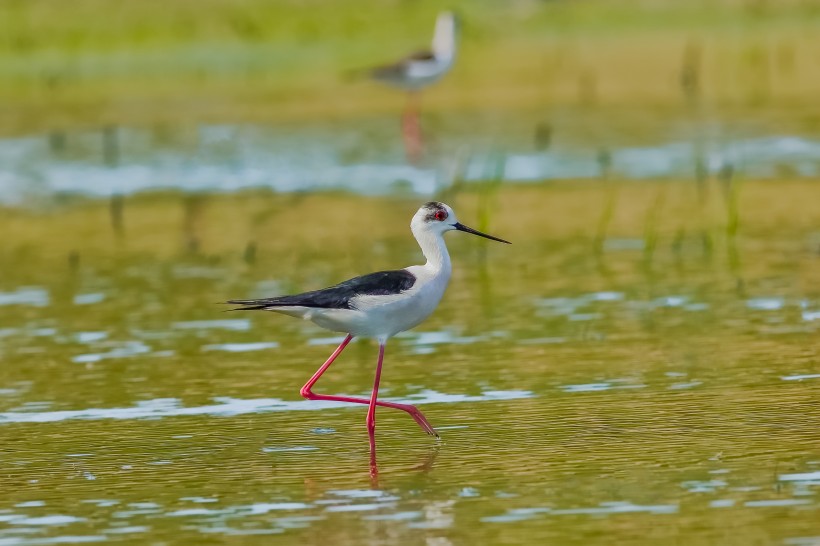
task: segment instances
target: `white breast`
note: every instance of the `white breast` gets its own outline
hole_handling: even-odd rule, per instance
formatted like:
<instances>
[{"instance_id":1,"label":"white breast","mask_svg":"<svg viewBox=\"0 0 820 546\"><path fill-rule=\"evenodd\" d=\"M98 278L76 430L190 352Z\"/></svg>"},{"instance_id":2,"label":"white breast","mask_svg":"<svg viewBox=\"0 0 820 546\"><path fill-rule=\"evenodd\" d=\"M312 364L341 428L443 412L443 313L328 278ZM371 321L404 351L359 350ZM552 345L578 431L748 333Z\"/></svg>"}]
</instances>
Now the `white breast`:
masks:
<instances>
[{"instance_id":1,"label":"white breast","mask_svg":"<svg viewBox=\"0 0 820 546\"><path fill-rule=\"evenodd\" d=\"M433 60L415 61L410 61L407 67L407 85L424 86L430 84L439 79L450 69L450 63L444 60L434 59Z\"/></svg>"}]
</instances>

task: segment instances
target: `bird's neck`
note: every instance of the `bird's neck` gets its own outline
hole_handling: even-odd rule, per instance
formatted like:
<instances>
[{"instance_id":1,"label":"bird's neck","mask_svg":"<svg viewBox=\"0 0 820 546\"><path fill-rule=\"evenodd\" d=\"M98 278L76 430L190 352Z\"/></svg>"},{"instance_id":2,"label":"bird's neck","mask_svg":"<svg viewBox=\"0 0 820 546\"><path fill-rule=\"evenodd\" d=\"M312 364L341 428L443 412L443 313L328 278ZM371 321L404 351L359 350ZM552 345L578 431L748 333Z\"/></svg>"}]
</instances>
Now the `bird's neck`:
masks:
<instances>
[{"instance_id":1,"label":"bird's neck","mask_svg":"<svg viewBox=\"0 0 820 546\"><path fill-rule=\"evenodd\" d=\"M432 270L436 273L443 272L449 275L451 268L451 263L449 254L445 243L441 235L429 232L414 233L421 248L423 254L427 261L425 267Z\"/></svg>"},{"instance_id":2,"label":"bird's neck","mask_svg":"<svg viewBox=\"0 0 820 546\"><path fill-rule=\"evenodd\" d=\"M437 24L432 44L432 49L434 54L437 59L442 61L451 62L455 55L455 29L452 21L441 21Z\"/></svg>"}]
</instances>

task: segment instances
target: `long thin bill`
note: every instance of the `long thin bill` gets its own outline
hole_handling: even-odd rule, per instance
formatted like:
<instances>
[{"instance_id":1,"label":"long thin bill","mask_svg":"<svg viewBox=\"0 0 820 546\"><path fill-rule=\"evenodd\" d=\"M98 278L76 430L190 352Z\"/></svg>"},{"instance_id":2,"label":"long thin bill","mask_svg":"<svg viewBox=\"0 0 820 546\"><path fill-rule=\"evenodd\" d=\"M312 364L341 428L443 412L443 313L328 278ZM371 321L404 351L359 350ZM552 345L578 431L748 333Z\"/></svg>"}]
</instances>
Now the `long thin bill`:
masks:
<instances>
[{"instance_id":1,"label":"long thin bill","mask_svg":"<svg viewBox=\"0 0 820 546\"><path fill-rule=\"evenodd\" d=\"M452 226L457 230L472 234L477 235L481 237L500 242L508 244L512 244L509 241L486 234L457 222Z\"/></svg>"}]
</instances>

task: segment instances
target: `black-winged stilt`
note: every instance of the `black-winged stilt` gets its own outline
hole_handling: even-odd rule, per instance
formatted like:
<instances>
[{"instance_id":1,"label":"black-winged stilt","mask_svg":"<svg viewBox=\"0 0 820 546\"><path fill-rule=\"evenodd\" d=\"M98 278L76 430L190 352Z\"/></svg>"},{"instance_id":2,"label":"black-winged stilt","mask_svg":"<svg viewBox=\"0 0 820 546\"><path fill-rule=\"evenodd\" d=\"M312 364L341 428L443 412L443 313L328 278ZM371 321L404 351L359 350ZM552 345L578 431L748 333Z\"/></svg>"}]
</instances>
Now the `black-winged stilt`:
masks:
<instances>
[{"instance_id":1,"label":"black-winged stilt","mask_svg":"<svg viewBox=\"0 0 820 546\"><path fill-rule=\"evenodd\" d=\"M347 334L343 341L327 360L301 389L301 396L311 400L325 400L365 404L369 406L366 420L371 446L371 454L375 454L375 415L376 405L406 411L430 435L438 437L437 432L418 409L412 405L378 401L378 391L386 342L390 337L419 325L434 311L443 295L451 275L451 262L443 236L446 231L458 230L505 243L510 242L478 231L459 223L452 208L440 202L429 202L422 206L413 217L410 226L427 262L402 269L377 272L357 277L324 289L297 294L250 300L231 300L226 303L240 305L236 310L259 310L272 311L309 320L326 329ZM313 386L353 338L358 336L375 338L380 345L373 389L370 399L312 393Z\"/></svg>"},{"instance_id":2,"label":"black-winged stilt","mask_svg":"<svg viewBox=\"0 0 820 546\"><path fill-rule=\"evenodd\" d=\"M408 158L415 163L420 157L422 149L422 136L419 121L419 91L437 81L449 71L455 59L457 47L457 38L458 20L453 12L442 12L437 17L431 49L417 51L393 63L372 68L368 72L373 79L409 92L407 106L402 118L402 131Z\"/></svg>"}]
</instances>

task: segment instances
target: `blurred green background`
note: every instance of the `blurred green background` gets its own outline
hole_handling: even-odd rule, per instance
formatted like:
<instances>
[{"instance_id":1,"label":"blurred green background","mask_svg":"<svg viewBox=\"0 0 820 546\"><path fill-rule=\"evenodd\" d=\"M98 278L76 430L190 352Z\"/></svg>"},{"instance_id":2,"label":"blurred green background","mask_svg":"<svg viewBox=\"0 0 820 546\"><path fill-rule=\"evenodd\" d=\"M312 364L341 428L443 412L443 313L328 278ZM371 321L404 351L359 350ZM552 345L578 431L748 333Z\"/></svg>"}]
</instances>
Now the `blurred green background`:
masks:
<instances>
[{"instance_id":1,"label":"blurred green background","mask_svg":"<svg viewBox=\"0 0 820 546\"><path fill-rule=\"evenodd\" d=\"M392 60L428 43L436 13L444 7L454 8L463 20L459 59L453 71L425 101L431 111L577 107L628 108L675 111L694 101L719 110L719 115L764 110L791 116L810 116L816 129L819 81L817 32L820 7L810 0L735 0L676 2L649 0L622 2L603 0L568 1L456 2L446 5L431 1L281 2L242 0L108 2L104 0L79 0L69 8L51 0L8 0L0 8L1 131L13 134L93 123L148 123L166 121L248 122L344 118L394 111L402 97L373 85L350 85L342 76L348 70Z\"/></svg>"}]
</instances>

